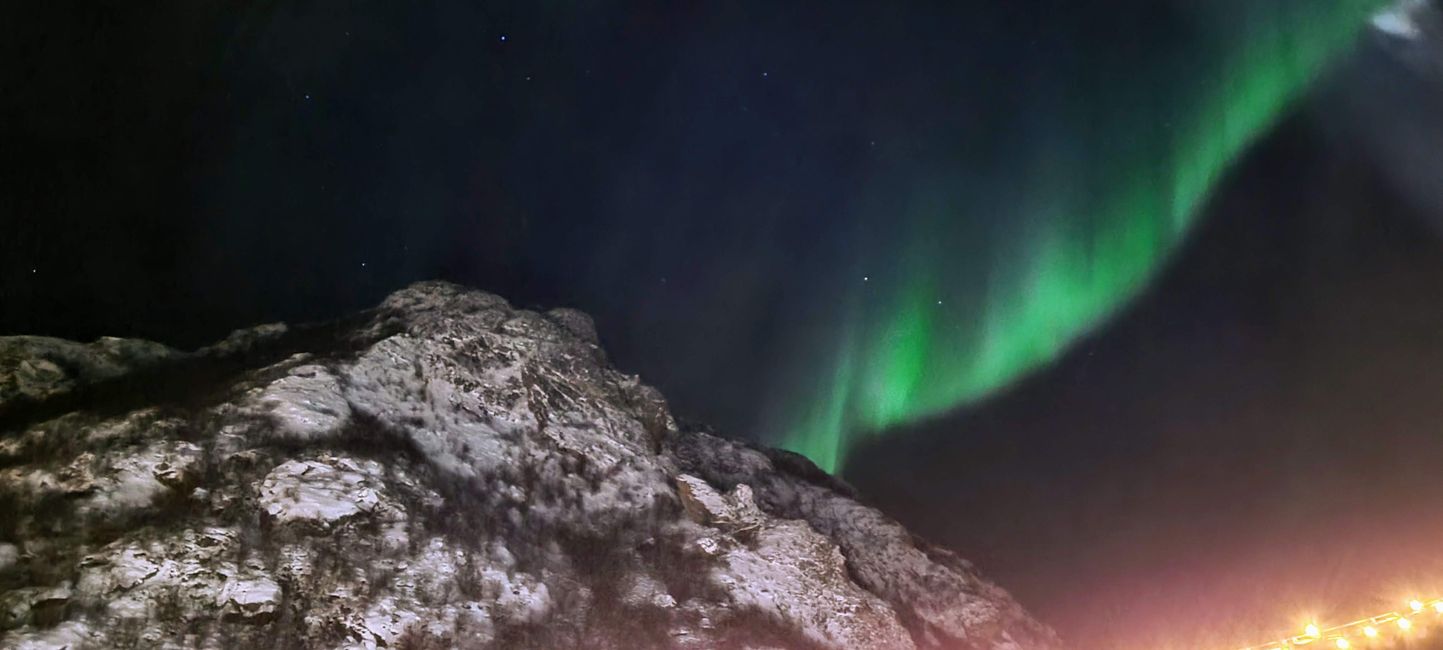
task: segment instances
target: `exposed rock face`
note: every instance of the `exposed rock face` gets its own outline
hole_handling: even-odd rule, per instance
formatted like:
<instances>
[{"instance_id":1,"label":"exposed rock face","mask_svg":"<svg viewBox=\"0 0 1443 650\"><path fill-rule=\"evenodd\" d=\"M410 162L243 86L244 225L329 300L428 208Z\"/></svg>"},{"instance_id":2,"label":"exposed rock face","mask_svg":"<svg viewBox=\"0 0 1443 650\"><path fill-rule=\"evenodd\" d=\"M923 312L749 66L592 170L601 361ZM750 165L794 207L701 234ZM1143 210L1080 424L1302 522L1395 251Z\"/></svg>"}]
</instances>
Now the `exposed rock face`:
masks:
<instances>
[{"instance_id":1,"label":"exposed rock face","mask_svg":"<svg viewBox=\"0 0 1443 650\"><path fill-rule=\"evenodd\" d=\"M43 398L67 392L76 386L119 376L179 356L177 351L153 342L106 337L89 344L38 336L0 337L0 403L19 398Z\"/></svg>"},{"instance_id":2,"label":"exposed rock face","mask_svg":"<svg viewBox=\"0 0 1443 650\"><path fill-rule=\"evenodd\" d=\"M44 339L0 342L0 646L20 648L234 648L940 648L1014 650L1059 648L1056 638L962 560L922 543L801 458L679 428L658 391L608 367L589 318L569 309L541 314L512 308L497 296L426 282L392 295L378 309L342 323L312 328L262 327L190 356L138 341L88 346ZM147 370L127 370L112 349L132 350Z\"/></svg>"}]
</instances>

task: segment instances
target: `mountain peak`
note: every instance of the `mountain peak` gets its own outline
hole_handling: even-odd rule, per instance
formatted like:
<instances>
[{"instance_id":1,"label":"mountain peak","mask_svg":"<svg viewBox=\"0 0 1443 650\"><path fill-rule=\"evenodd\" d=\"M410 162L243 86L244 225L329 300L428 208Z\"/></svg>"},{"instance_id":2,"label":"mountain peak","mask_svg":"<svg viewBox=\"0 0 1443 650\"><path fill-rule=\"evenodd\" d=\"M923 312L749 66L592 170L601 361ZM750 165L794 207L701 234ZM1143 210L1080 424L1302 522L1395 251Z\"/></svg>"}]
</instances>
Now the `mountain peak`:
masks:
<instances>
[{"instance_id":1,"label":"mountain peak","mask_svg":"<svg viewBox=\"0 0 1443 650\"><path fill-rule=\"evenodd\" d=\"M188 354L141 342L88 346L49 339L0 339L0 386L29 386L0 395L0 559L0 615L6 647L215 647L712 648L716 647L1045 649L1061 647L1055 636L962 559L924 543L799 458L679 426L658 391L608 365L589 318L574 310L526 311L490 294L434 281L399 290L374 309L332 324L243 330L222 343ZM44 388L20 375L54 367ZM118 364L116 349L138 352Z\"/></svg>"}]
</instances>

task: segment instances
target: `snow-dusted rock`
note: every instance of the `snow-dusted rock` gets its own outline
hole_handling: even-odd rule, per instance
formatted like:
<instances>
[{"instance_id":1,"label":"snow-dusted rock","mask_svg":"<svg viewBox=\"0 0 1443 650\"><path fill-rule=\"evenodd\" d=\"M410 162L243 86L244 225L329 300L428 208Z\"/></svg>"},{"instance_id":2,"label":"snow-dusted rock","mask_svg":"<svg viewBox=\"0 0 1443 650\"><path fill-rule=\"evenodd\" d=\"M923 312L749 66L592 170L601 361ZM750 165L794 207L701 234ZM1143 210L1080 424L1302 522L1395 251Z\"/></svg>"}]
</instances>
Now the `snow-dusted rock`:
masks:
<instances>
[{"instance_id":1,"label":"snow-dusted rock","mask_svg":"<svg viewBox=\"0 0 1443 650\"><path fill-rule=\"evenodd\" d=\"M765 515L756 506L750 486L738 484L730 494L724 495L702 479L682 473L676 480L677 490L684 510L688 516L699 523L720 526L740 527L761 525Z\"/></svg>"},{"instance_id":2,"label":"snow-dusted rock","mask_svg":"<svg viewBox=\"0 0 1443 650\"><path fill-rule=\"evenodd\" d=\"M495 296L441 283L422 283L392 295L371 312L328 326L256 327L191 355L137 342L82 345L45 339L0 339L0 638L0 647L149 648L311 647L316 648L954 648L964 650L1041 650L1061 647L1052 634L962 560L917 541L896 523L854 500L849 489L799 458L678 427L658 391L608 366L589 317L571 310L524 312Z\"/></svg>"},{"instance_id":3,"label":"snow-dusted rock","mask_svg":"<svg viewBox=\"0 0 1443 650\"><path fill-rule=\"evenodd\" d=\"M797 630L808 640L823 647L911 649L915 646L907 631L884 601L852 582L846 574L845 560L834 543L813 530L803 521L783 520L762 525L751 544L735 546L724 555L722 563L712 571L711 580L739 606L762 612L784 627Z\"/></svg>"},{"instance_id":4,"label":"snow-dusted rock","mask_svg":"<svg viewBox=\"0 0 1443 650\"><path fill-rule=\"evenodd\" d=\"M276 426L276 435L299 442L306 442L333 435L348 422L351 414L349 405L342 393L337 378L324 367L317 365L306 365L291 369L287 375L267 385L256 399L253 408L269 414Z\"/></svg>"},{"instance_id":5,"label":"snow-dusted rock","mask_svg":"<svg viewBox=\"0 0 1443 650\"><path fill-rule=\"evenodd\" d=\"M196 465L200 461L201 449L193 443L167 440L155 442L133 452L87 462L100 469L92 470L100 476L93 481L92 494L80 503L79 511L97 517L112 518L126 515L150 508L160 498L184 487L191 480L195 479Z\"/></svg>"},{"instance_id":6,"label":"snow-dusted rock","mask_svg":"<svg viewBox=\"0 0 1443 650\"><path fill-rule=\"evenodd\" d=\"M234 576L223 585L215 603L229 619L263 623L274 617L282 601L282 592L280 586L268 577L260 576L250 576L244 577Z\"/></svg>"},{"instance_id":7,"label":"snow-dusted rock","mask_svg":"<svg viewBox=\"0 0 1443 650\"><path fill-rule=\"evenodd\" d=\"M373 512L382 502L376 488L381 484L381 465L375 461L360 463L350 459L326 457L320 460L288 461L273 469L263 480L258 491L258 502L268 517L280 524L302 522L328 527L358 514Z\"/></svg>"}]
</instances>

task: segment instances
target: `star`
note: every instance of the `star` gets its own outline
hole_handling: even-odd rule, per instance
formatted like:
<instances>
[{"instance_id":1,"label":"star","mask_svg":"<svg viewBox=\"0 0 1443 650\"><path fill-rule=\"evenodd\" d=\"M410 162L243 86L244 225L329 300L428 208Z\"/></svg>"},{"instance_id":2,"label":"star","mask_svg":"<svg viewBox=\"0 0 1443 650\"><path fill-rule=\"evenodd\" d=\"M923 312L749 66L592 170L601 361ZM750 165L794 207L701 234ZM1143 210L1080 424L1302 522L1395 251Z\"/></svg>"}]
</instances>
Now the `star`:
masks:
<instances>
[{"instance_id":1,"label":"star","mask_svg":"<svg viewBox=\"0 0 1443 650\"><path fill-rule=\"evenodd\" d=\"M508 38L506 35L501 35L500 37L500 41L502 42L506 42Z\"/></svg>"},{"instance_id":2,"label":"star","mask_svg":"<svg viewBox=\"0 0 1443 650\"><path fill-rule=\"evenodd\" d=\"M765 78L768 77L769 77L769 73L767 72L763 72L761 76Z\"/></svg>"},{"instance_id":3,"label":"star","mask_svg":"<svg viewBox=\"0 0 1443 650\"><path fill-rule=\"evenodd\" d=\"M861 279L865 282L867 282L870 280L869 276L865 276Z\"/></svg>"}]
</instances>

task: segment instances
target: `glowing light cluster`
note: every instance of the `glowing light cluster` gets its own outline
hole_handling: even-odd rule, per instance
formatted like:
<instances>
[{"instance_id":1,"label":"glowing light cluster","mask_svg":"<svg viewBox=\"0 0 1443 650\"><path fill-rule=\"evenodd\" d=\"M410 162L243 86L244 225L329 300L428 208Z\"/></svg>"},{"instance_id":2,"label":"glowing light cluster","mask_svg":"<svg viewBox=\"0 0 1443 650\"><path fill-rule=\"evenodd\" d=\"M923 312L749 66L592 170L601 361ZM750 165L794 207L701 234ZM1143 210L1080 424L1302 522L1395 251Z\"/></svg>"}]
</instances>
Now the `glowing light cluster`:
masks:
<instances>
[{"instance_id":1,"label":"glowing light cluster","mask_svg":"<svg viewBox=\"0 0 1443 650\"><path fill-rule=\"evenodd\" d=\"M1345 650L1375 647L1411 636L1423 636L1430 625L1443 623L1443 598L1426 601L1412 598L1403 609L1384 613L1342 624L1324 628L1315 622L1307 623L1298 635L1264 644L1245 648L1240 650L1286 650L1312 646L1320 648L1334 648Z\"/></svg>"}]
</instances>

